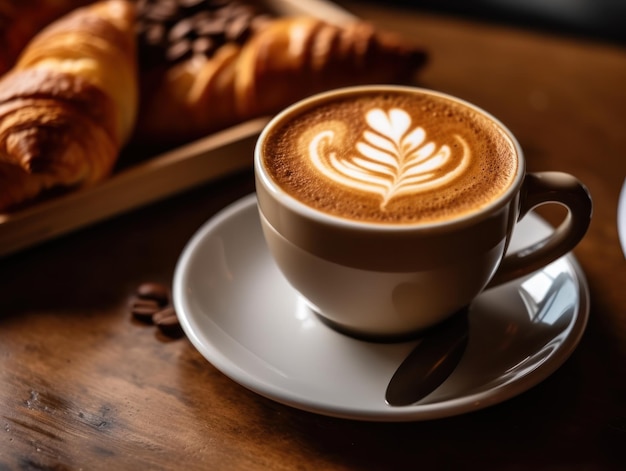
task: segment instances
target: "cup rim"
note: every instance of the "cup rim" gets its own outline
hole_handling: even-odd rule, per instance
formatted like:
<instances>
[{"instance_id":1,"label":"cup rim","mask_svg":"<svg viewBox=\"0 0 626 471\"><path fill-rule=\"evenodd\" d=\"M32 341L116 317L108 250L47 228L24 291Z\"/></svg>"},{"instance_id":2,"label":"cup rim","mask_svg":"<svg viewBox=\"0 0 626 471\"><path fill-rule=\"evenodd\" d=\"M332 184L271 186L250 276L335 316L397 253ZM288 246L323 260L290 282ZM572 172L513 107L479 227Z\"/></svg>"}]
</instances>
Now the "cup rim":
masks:
<instances>
[{"instance_id":1,"label":"cup rim","mask_svg":"<svg viewBox=\"0 0 626 471\"><path fill-rule=\"evenodd\" d=\"M347 230L358 230L372 232L409 232L417 229L427 231L446 231L451 228L467 226L487 218L496 211L510 202L518 192L525 175L525 158L520 144L512 132L503 122L487 111L461 98L442 92L422 87L400 85L374 84L338 88L313 95L298 101L287 107L273 117L265 126L256 142L254 150L254 171L257 177L257 191L260 182L274 200L285 206L290 211L323 225L330 225ZM301 202L282 189L272 178L262 164L261 151L263 144L274 127L290 115L315 103L329 98L373 91L402 91L427 94L456 102L477 112L495 123L510 140L514 147L517 155L517 169L510 186L494 200L478 209L467 214L443 221L401 223L360 221L341 217L316 209Z\"/></svg>"}]
</instances>

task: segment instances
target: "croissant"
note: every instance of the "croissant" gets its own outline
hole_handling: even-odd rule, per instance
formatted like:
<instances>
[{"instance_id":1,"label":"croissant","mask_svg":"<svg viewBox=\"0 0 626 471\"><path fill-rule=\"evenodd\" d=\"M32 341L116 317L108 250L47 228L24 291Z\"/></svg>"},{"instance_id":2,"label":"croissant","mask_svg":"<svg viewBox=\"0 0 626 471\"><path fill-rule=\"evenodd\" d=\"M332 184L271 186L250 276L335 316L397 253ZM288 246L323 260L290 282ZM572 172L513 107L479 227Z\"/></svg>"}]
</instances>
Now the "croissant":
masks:
<instances>
[{"instance_id":1,"label":"croissant","mask_svg":"<svg viewBox=\"0 0 626 471\"><path fill-rule=\"evenodd\" d=\"M244 120L273 113L300 99L317 92L342 86L372 83L407 82L425 61L426 55L422 49L409 45L394 35L378 31L371 25L358 21L345 26L336 26L311 17L285 17L270 21L267 26L256 32L242 45L226 42L209 58L195 56L168 69L164 72L145 73L142 80L144 95L137 131L137 139L183 141L195 138Z\"/></svg>"},{"instance_id":2,"label":"croissant","mask_svg":"<svg viewBox=\"0 0 626 471\"><path fill-rule=\"evenodd\" d=\"M15 66L0 79L0 209L6 209L35 197L48 189L85 186L101 180L111 172L121 148L130 137L136 118L138 102L138 86L134 26L134 6L124 0L108 0L77 9L48 26L30 41Z\"/></svg>"},{"instance_id":3,"label":"croissant","mask_svg":"<svg viewBox=\"0 0 626 471\"><path fill-rule=\"evenodd\" d=\"M19 54L29 41L38 31L49 23L76 8L88 4L91 0L0 0L0 43L2 47L0 51L0 75L9 70L16 60Z\"/></svg>"}]
</instances>

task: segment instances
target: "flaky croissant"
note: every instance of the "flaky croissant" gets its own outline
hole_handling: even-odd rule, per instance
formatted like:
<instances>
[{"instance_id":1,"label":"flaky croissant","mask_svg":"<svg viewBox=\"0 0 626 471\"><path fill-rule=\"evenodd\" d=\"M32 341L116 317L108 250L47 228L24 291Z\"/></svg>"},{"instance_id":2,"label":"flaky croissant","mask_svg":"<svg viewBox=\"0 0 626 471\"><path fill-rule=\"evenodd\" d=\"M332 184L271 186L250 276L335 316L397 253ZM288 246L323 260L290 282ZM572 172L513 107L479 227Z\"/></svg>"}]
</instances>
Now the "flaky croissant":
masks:
<instances>
[{"instance_id":1,"label":"flaky croissant","mask_svg":"<svg viewBox=\"0 0 626 471\"><path fill-rule=\"evenodd\" d=\"M0 47L0 76L13 65L19 54L33 36L38 33L41 28L65 14L76 8L94 2L91 0L0 0Z\"/></svg>"},{"instance_id":2,"label":"flaky croissant","mask_svg":"<svg viewBox=\"0 0 626 471\"><path fill-rule=\"evenodd\" d=\"M394 35L382 33L367 23L358 21L344 26L336 26L311 17L289 17L273 20L241 46L233 43L222 45L211 58L194 57L163 72L146 73L142 79L144 95L137 133L139 139L158 139L179 142L195 138L244 120L276 112L299 99L317 92L342 86L372 83L397 83L409 81L426 60L426 54L422 49L408 44Z\"/></svg>"},{"instance_id":3,"label":"flaky croissant","mask_svg":"<svg viewBox=\"0 0 626 471\"><path fill-rule=\"evenodd\" d=\"M111 172L121 148L130 136L135 122L138 102L138 84L133 5L123 0L109 0L78 9L51 24L30 41L14 67L0 79L0 209L5 209L35 197L45 190L54 187L76 187L88 185L101 180Z\"/></svg>"}]
</instances>

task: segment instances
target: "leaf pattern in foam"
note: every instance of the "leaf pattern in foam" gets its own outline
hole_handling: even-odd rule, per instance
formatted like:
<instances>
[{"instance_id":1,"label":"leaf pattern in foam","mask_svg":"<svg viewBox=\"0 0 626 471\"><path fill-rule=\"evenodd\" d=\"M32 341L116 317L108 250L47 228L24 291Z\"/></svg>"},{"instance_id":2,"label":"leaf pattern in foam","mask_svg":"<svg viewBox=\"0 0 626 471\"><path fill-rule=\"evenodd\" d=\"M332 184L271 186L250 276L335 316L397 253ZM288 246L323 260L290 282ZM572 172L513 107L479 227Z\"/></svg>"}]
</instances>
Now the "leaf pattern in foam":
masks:
<instances>
[{"instance_id":1,"label":"leaf pattern in foam","mask_svg":"<svg viewBox=\"0 0 626 471\"><path fill-rule=\"evenodd\" d=\"M462 157L447 172L443 169L451 163L452 149L447 145L437 146L434 142L426 142L426 131L418 126L411 129L412 121L410 115L402 109L394 108L387 112L377 108L369 111L366 115L366 122L370 129L364 131L362 140L358 141L355 147L358 154L340 157L332 150L335 133L331 130L325 130L315 135L309 145L309 155L314 166L327 177L340 184L356 189L381 195L381 209L385 210L387 204L392 198L409 193L416 193L450 181L458 176L467 166L470 154L468 146L459 135L454 136L461 144L463 151Z\"/></svg>"}]
</instances>

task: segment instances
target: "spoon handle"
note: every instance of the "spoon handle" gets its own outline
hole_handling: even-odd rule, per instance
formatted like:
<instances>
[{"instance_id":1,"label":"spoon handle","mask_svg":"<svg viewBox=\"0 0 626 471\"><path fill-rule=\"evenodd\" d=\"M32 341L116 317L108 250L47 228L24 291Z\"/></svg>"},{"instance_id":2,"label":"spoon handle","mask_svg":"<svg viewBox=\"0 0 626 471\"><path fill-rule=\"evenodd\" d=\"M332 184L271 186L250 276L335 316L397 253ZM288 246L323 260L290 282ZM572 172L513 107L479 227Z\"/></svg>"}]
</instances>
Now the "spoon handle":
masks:
<instances>
[{"instance_id":1,"label":"spoon handle","mask_svg":"<svg viewBox=\"0 0 626 471\"><path fill-rule=\"evenodd\" d=\"M406 406L416 403L428 395L443 383L454 370L461 359L467 345L469 329L468 314L468 308L464 308L442 324L426 332L424 336L414 349L401 364L392 377L387 388L385 398L388 404L392 406Z\"/></svg>"}]
</instances>

